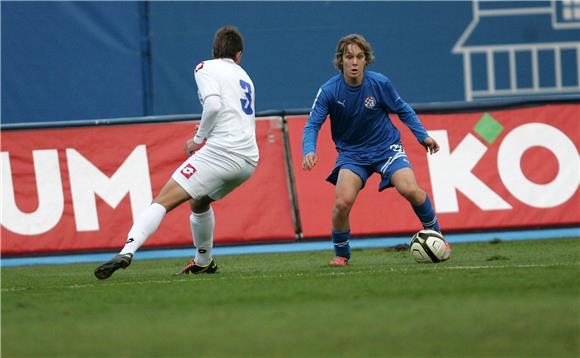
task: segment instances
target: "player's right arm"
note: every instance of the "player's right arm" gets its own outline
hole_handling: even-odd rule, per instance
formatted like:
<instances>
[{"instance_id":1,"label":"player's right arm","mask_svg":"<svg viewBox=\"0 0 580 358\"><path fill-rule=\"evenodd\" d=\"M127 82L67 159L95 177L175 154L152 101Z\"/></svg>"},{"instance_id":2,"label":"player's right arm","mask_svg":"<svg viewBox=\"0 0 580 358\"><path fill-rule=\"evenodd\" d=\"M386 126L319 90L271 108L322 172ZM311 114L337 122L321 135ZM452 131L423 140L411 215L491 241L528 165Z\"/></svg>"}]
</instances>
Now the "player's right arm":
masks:
<instances>
[{"instance_id":1,"label":"player's right arm","mask_svg":"<svg viewBox=\"0 0 580 358\"><path fill-rule=\"evenodd\" d=\"M316 152L316 144L319 130L329 114L328 97L322 88L318 92L315 99L308 119L303 132L302 149L303 155L302 168L305 170L310 170L317 164L318 158Z\"/></svg>"}]
</instances>

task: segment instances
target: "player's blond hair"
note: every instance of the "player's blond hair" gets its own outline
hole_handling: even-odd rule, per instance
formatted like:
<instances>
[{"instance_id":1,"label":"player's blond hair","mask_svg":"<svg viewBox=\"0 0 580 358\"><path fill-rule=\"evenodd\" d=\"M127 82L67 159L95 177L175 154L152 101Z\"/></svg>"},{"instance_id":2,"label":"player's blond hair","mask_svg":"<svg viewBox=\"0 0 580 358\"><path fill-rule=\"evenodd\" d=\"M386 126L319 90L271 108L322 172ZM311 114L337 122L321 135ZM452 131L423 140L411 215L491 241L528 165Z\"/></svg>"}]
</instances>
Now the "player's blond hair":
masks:
<instances>
[{"instance_id":1,"label":"player's blond hair","mask_svg":"<svg viewBox=\"0 0 580 358\"><path fill-rule=\"evenodd\" d=\"M372 47L368 41L360 34L350 34L341 38L338 43L336 49L334 63L335 67L340 71L343 72L343 56L346 49L348 45L357 45L363 52L365 56L366 63L365 67L373 63L375 58Z\"/></svg>"}]
</instances>

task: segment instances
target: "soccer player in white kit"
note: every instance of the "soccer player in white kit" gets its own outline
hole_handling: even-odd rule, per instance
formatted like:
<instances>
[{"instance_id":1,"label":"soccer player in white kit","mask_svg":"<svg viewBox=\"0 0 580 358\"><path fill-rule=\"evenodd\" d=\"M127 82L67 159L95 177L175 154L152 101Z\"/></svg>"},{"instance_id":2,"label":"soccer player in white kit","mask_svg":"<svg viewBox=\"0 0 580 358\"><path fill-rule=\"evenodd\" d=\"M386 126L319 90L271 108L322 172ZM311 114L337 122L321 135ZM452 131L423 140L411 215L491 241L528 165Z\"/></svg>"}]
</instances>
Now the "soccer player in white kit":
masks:
<instances>
[{"instance_id":1,"label":"soccer player in white kit","mask_svg":"<svg viewBox=\"0 0 580 358\"><path fill-rule=\"evenodd\" d=\"M128 268L136 251L157 229L166 213L188 200L192 210L190 221L196 253L194 258L177 274L200 273L213 273L217 271L217 266L212 256L213 236L215 221L211 202L222 198L251 177L260 158L255 136L254 85L247 73L239 66L243 49L243 39L236 27L224 26L215 33L213 52L214 59L199 63L194 71L200 101L203 107L201 120L195 136L186 142L184 149L189 157L174 173L150 206L135 219L123 249L109 261L99 266L94 273L98 279L107 279L119 268Z\"/></svg>"}]
</instances>

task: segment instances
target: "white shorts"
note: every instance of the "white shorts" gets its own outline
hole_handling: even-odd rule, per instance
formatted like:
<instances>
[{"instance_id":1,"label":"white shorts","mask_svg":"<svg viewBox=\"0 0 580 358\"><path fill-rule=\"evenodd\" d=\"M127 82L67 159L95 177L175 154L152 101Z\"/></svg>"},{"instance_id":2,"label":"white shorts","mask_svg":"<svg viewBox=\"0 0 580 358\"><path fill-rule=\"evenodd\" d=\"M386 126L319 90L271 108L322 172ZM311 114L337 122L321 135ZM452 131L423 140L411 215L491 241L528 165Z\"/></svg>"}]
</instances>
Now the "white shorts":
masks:
<instances>
[{"instance_id":1,"label":"white shorts","mask_svg":"<svg viewBox=\"0 0 580 358\"><path fill-rule=\"evenodd\" d=\"M214 200L221 199L252 176L255 170L255 166L243 159L234 155L209 149L206 145L187 159L173 174L172 177L193 199L197 199L207 196Z\"/></svg>"}]
</instances>

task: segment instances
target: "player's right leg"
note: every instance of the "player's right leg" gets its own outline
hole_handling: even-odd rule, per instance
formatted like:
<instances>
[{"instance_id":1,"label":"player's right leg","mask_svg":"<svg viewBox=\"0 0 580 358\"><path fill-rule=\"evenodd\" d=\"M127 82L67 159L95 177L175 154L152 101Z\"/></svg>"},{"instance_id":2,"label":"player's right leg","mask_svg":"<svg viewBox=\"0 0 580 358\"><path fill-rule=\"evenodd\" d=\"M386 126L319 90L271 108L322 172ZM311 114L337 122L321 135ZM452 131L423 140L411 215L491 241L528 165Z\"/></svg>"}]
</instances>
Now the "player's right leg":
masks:
<instances>
[{"instance_id":1,"label":"player's right leg","mask_svg":"<svg viewBox=\"0 0 580 358\"><path fill-rule=\"evenodd\" d=\"M196 250L195 257L176 274L201 273L213 273L217 271L217 266L212 256L213 238L215 223L215 216L210 204L214 201L224 197L251 177L255 170L255 166L238 157L229 154L212 151L206 149L196 153L191 163L195 170L191 172L176 171L174 177L184 189L188 191L192 199L190 202L192 211L190 222L193 241Z\"/></svg>"},{"instance_id":2,"label":"player's right leg","mask_svg":"<svg viewBox=\"0 0 580 358\"><path fill-rule=\"evenodd\" d=\"M157 229L161 223L166 213L173 209L190 198L189 194L174 180L170 179L163 188L152 204L137 216L128 234L128 238L122 250L110 260L97 267L94 272L95 276L99 279L107 279L117 270L121 268L125 269L130 265L134 254L143 244Z\"/></svg>"},{"instance_id":3,"label":"player's right leg","mask_svg":"<svg viewBox=\"0 0 580 358\"><path fill-rule=\"evenodd\" d=\"M360 176L351 170L346 168L341 168L339 172L336 184L336 195L332 215L332 239L335 252L335 256L328 264L332 266L343 266L347 265L350 258L351 250L349 241L350 239L350 227L349 218L350 212L358 194L363 186L363 182Z\"/></svg>"},{"instance_id":4,"label":"player's right leg","mask_svg":"<svg viewBox=\"0 0 580 358\"><path fill-rule=\"evenodd\" d=\"M213 273L217 272L218 267L212 256L214 228L215 228L215 218L213 210L210 204L214 200L206 196L199 199L194 199L190 200L190 204L192 212L189 218L194 245L196 250L195 257L182 268L177 274L179 275L186 274Z\"/></svg>"}]
</instances>

